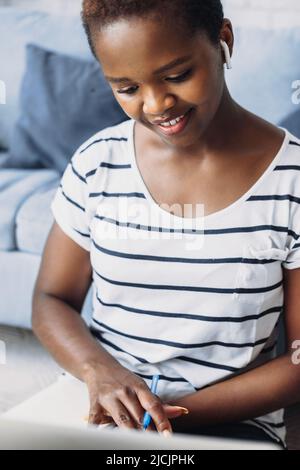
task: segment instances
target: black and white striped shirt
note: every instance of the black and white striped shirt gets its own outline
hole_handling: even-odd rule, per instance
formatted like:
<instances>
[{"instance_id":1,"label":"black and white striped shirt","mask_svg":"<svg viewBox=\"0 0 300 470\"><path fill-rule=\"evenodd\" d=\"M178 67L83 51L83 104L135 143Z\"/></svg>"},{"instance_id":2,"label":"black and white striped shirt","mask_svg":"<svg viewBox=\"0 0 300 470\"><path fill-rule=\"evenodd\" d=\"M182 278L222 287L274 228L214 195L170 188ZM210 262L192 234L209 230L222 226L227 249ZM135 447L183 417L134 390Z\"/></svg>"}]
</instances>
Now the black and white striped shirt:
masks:
<instances>
[{"instance_id":1,"label":"black and white striped shirt","mask_svg":"<svg viewBox=\"0 0 300 470\"><path fill-rule=\"evenodd\" d=\"M300 267L300 149L300 141L285 130L285 139L279 151L265 172L247 192L230 206L209 215L191 218L179 217L157 204L147 189L136 162L134 139L134 120L129 120L117 125L103 130L84 143L73 156L65 171L51 207L56 221L67 235L89 252L93 271L93 316L91 330L105 349L123 365L144 379L149 386L153 374L160 374L160 381L157 393L164 400L177 398L223 380L264 363L275 357L279 319L283 311L283 297L282 268L293 269ZM262 428L275 439L284 439L283 409L248 422Z\"/></svg>"}]
</instances>

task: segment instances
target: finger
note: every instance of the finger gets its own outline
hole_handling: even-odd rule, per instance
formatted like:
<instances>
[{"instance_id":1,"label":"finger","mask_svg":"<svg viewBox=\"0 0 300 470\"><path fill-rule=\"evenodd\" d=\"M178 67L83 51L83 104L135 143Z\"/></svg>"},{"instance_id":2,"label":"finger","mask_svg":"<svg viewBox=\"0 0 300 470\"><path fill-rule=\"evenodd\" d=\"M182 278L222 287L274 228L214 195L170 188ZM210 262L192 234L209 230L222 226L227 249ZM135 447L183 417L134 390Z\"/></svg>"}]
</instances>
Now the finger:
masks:
<instances>
[{"instance_id":1,"label":"finger","mask_svg":"<svg viewBox=\"0 0 300 470\"><path fill-rule=\"evenodd\" d=\"M103 416L102 420L100 424L105 424L112 423L116 424L115 423L112 417L108 411L103 408Z\"/></svg>"},{"instance_id":2,"label":"finger","mask_svg":"<svg viewBox=\"0 0 300 470\"><path fill-rule=\"evenodd\" d=\"M116 425L121 428L130 429L136 429L136 424L133 418L126 407L118 400L114 402L113 407L111 407L107 406L107 409L111 415Z\"/></svg>"},{"instance_id":3,"label":"finger","mask_svg":"<svg viewBox=\"0 0 300 470\"><path fill-rule=\"evenodd\" d=\"M113 419L112 417L104 416L103 415L103 419L102 417L100 424L99 422L100 425L104 424L113 423L115 424Z\"/></svg>"},{"instance_id":4,"label":"finger","mask_svg":"<svg viewBox=\"0 0 300 470\"><path fill-rule=\"evenodd\" d=\"M146 432L157 432L157 430L152 421L145 431Z\"/></svg>"},{"instance_id":5,"label":"finger","mask_svg":"<svg viewBox=\"0 0 300 470\"><path fill-rule=\"evenodd\" d=\"M130 390L123 390L119 395L119 399L123 404L125 407L129 412L131 416L135 421L137 429L138 428L142 428L143 424L144 416L145 411L141 405L135 392L136 391Z\"/></svg>"},{"instance_id":6,"label":"finger","mask_svg":"<svg viewBox=\"0 0 300 470\"><path fill-rule=\"evenodd\" d=\"M104 417L103 416L103 410L101 406L97 403L93 402L90 407L89 415L88 420L88 424L93 425L100 425Z\"/></svg>"},{"instance_id":7,"label":"finger","mask_svg":"<svg viewBox=\"0 0 300 470\"><path fill-rule=\"evenodd\" d=\"M163 405L160 400L157 396L151 393L147 386L144 388L140 387L137 391L138 397L140 402L143 407L150 415L156 427L157 431L161 433L165 430L172 432L172 427L170 422L163 407Z\"/></svg>"},{"instance_id":8,"label":"finger","mask_svg":"<svg viewBox=\"0 0 300 470\"><path fill-rule=\"evenodd\" d=\"M189 410L187 408L183 407L166 404L163 404L163 407L169 419L171 419L183 416L189 414Z\"/></svg>"},{"instance_id":9,"label":"finger","mask_svg":"<svg viewBox=\"0 0 300 470\"><path fill-rule=\"evenodd\" d=\"M104 424L113 422L113 419L108 417L105 417L105 415L102 419L100 424ZM87 424L89 420L89 416L88 415L83 417L83 421L87 422Z\"/></svg>"},{"instance_id":10,"label":"finger","mask_svg":"<svg viewBox=\"0 0 300 470\"><path fill-rule=\"evenodd\" d=\"M113 420L112 419L111 417L103 407L99 401L97 395L90 393L89 396L90 406L89 415L87 420L89 425L97 425L109 423Z\"/></svg>"}]
</instances>

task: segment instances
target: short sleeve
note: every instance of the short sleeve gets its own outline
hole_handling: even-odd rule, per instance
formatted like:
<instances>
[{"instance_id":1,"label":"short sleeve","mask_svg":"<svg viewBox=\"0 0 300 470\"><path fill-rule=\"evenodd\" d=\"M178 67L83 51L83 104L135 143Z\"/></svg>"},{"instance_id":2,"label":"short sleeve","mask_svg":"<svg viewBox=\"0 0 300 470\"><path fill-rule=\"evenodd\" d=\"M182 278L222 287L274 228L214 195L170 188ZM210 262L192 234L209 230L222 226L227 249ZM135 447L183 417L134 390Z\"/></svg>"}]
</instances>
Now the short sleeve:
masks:
<instances>
[{"instance_id":1,"label":"short sleeve","mask_svg":"<svg viewBox=\"0 0 300 470\"><path fill-rule=\"evenodd\" d=\"M288 252L288 254L285 260L282 264L282 266L286 269L290 269L290 270L298 268L300 268L300 244L299 235L294 234L295 238Z\"/></svg>"},{"instance_id":2,"label":"short sleeve","mask_svg":"<svg viewBox=\"0 0 300 470\"><path fill-rule=\"evenodd\" d=\"M288 240L286 249L287 253L286 258L282 264L285 269L293 269L300 268L300 202L296 201L291 203L290 212L289 210L290 218L288 236ZM292 194L296 193L296 190L291 190Z\"/></svg>"},{"instance_id":3,"label":"short sleeve","mask_svg":"<svg viewBox=\"0 0 300 470\"><path fill-rule=\"evenodd\" d=\"M86 250L90 252L90 233L87 212L88 196L89 194L87 181L83 167L83 161L84 157L81 153L76 152L71 159L62 176L59 187L51 204L51 210L56 222L64 232L68 236Z\"/></svg>"}]
</instances>

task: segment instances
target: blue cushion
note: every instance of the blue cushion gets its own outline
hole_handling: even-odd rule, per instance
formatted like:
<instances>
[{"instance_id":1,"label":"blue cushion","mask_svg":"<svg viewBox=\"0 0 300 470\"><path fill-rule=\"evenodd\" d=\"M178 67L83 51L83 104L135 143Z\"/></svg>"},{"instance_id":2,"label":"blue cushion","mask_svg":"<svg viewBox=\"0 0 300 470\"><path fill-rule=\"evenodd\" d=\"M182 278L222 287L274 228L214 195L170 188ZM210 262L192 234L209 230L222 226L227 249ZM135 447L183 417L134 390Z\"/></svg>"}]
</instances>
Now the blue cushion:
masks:
<instances>
[{"instance_id":1,"label":"blue cushion","mask_svg":"<svg viewBox=\"0 0 300 470\"><path fill-rule=\"evenodd\" d=\"M300 49L300 28L270 30L246 28L236 28L235 33L235 43L232 61L233 69L226 71L226 79L233 98L240 104L254 113L275 124L279 124L283 119L297 109L291 97L295 91L292 87L294 81L300 79L300 62L298 58Z\"/></svg>"},{"instance_id":2,"label":"blue cushion","mask_svg":"<svg viewBox=\"0 0 300 470\"><path fill-rule=\"evenodd\" d=\"M21 90L21 115L13 135L10 152L11 156L10 167L33 168L41 165L46 168L56 169L60 174L64 170L72 154L89 137L104 128L118 124L128 118L116 100L110 87L103 76L100 66L96 60L87 61L46 50L35 45L27 45L27 67Z\"/></svg>"},{"instance_id":3,"label":"blue cushion","mask_svg":"<svg viewBox=\"0 0 300 470\"><path fill-rule=\"evenodd\" d=\"M299 110L297 111L296 111L290 115L280 123L281 127L288 129L291 133L300 139L300 110Z\"/></svg>"},{"instance_id":4,"label":"blue cushion","mask_svg":"<svg viewBox=\"0 0 300 470\"><path fill-rule=\"evenodd\" d=\"M6 106L0 106L0 147L9 148L13 130L19 114L19 92L26 65L25 48L27 44L34 43L42 47L72 56L91 60L92 56L88 44L81 22L80 14L70 15L66 10L63 15L51 14L41 11L32 11L28 9L22 9L19 5L24 2L19 2L17 7L0 7L0 79L6 83L7 101Z\"/></svg>"}]
</instances>

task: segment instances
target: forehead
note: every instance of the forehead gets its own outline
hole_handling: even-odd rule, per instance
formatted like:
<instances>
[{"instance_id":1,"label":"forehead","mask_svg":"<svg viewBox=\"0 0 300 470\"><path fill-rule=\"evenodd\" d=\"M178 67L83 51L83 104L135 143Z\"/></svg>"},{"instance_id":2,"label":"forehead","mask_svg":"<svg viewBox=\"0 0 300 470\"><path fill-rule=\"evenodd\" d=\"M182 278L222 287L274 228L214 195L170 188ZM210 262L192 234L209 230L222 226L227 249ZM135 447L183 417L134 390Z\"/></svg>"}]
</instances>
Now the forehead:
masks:
<instances>
[{"instance_id":1,"label":"forehead","mask_svg":"<svg viewBox=\"0 0 300 470\"><path fill-rule=\"evenodd\" d=\"M152 20L134 19L128 20L121 20L106 27L99 32L93 35L93 41L96 53L104 72L108 76L114 76L118 77L122 76L131 70L155 70L170 62L178 57L191 56L199 49L199 41L198 37L191 37L183 27L174 26L171 21L161 23Z\"/></svg>"}]
</instances>

